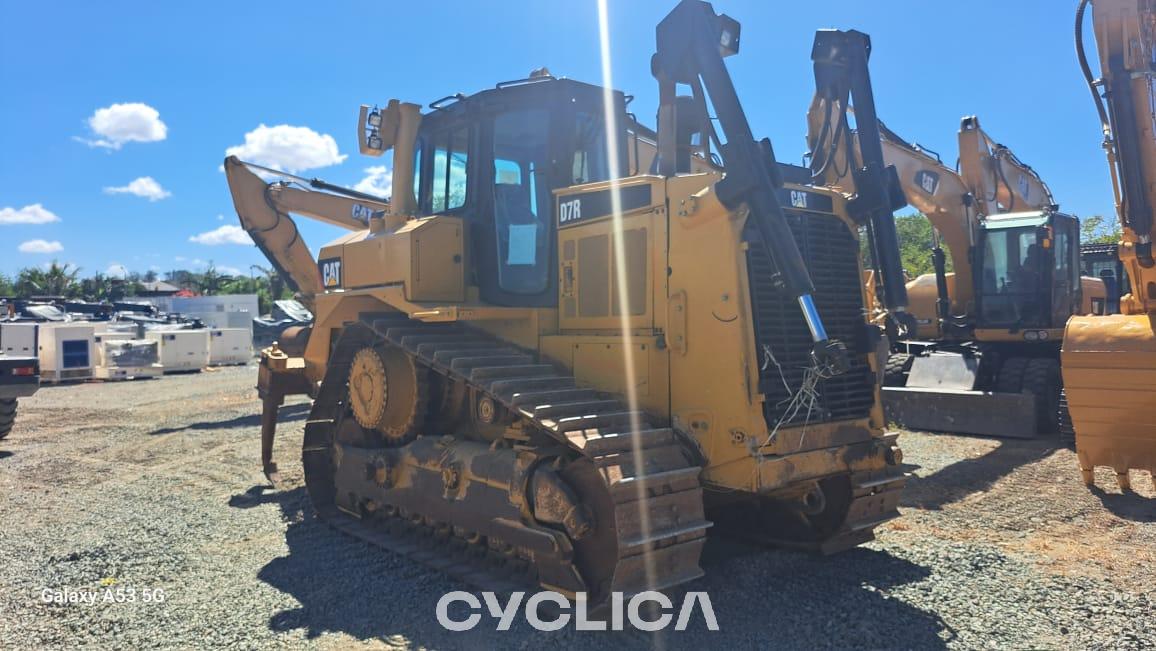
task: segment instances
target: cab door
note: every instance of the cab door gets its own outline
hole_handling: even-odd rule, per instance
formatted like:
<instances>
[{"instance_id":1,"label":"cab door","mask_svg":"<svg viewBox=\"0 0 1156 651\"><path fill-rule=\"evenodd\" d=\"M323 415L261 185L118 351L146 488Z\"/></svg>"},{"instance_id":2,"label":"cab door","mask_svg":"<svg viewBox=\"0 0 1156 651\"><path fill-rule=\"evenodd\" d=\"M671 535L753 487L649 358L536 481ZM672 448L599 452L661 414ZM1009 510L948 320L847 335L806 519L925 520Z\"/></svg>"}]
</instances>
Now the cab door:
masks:
<instances>
[{"instance_id":1,"label":"cab door","mask_svg":"<svg viewBox=\"0 0 1156 651\"><path fill-rule=\"evenodd\" d=\"M1056 328L1063 327L1070 316L1079 312L1082 301L1082 285L1079 272L1079 246L1078 223L1076 219L1065 215L1054 215L1051 222L1053 237L1052 248L1051 327Z\"/></svg>"}]
</instances>

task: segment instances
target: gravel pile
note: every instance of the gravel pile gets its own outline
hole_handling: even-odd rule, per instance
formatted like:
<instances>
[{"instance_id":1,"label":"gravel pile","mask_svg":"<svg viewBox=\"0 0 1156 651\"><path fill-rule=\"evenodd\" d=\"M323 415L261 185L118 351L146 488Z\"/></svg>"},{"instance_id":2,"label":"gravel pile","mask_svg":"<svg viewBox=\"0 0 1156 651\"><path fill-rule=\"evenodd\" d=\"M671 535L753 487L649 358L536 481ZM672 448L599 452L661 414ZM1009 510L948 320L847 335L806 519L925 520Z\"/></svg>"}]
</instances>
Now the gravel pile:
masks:
<instances>
[{"instance_id":1,"label":"gravel pile","mask_svg":"<svg viewBox=\"0 0 1156 651\"><path fill-rule=\"evenodd\" d=\"M47 387L22 404L21 419L0 455L0 647L7 648L313 648L670 648L1156 648L1156 493L1148 476L1133 476L1136 495L1120 495L1109 472L1098 477L1103 490L1084 489L1071 452L1036 443L911 434L900 439L914 476L904 502L904 517L881 529L878 541L829 559L711 539L703 562L708 575L683 590L708 591L721 631L708 631L698 615L685 632L538 632L519 618L510 631L498 631L488 616L470 634L445 631L434 618L435 604L445 592L470 588L328 529L312 517L302 484L297 449L308 407L299 402L284 406L278 457L289 487L283 491L264 490L258 462L258 411L252 367L140 382ZM54 603L70 594L95 594L97 603Z\"/></svg>"}]
</instances>

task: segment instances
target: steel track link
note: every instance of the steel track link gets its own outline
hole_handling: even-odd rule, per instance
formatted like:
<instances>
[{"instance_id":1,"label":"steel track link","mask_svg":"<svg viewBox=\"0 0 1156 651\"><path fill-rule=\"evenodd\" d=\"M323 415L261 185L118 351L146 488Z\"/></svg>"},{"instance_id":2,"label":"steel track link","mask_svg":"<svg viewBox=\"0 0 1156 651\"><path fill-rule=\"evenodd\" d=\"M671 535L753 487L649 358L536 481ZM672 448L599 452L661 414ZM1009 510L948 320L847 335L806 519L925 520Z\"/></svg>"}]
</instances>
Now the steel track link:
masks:
<instances>
[{"instance_id":1,"label":"steel track link","mask_svg":"<svg viewBox=\"0 0 1156 651\"><path fill-rule=\"evenodd\" d=\"M445 377L463 383L507 409L526 425L562 443L596 467L613 510L616 556L602 560L600 585L589 585L589 592L604 596L613 591L631 594L646 590L667 588L702 576L698 563L709 522L704 519L699 467L673 429L650 426L644 414L631 412L615 397L578 386L574 378L503 341L460 324L424 324L395 315L363 315L360 324L345 329L331 356L326 376L307 423L303 451L307 486L318 514L336 528L440 570L456 578L485 589L508 590L533 585L537 573L523 561L487 547L485 542L470 542L452 535L452 524L423 521L418 517L387 516L383 525L346 514L335 505L331 436L344 414L349 366L356 349L385 341L407 352L420 364ZM631 421L640 423L638 431L631 433Z\"/></svg>"}]
</instances>

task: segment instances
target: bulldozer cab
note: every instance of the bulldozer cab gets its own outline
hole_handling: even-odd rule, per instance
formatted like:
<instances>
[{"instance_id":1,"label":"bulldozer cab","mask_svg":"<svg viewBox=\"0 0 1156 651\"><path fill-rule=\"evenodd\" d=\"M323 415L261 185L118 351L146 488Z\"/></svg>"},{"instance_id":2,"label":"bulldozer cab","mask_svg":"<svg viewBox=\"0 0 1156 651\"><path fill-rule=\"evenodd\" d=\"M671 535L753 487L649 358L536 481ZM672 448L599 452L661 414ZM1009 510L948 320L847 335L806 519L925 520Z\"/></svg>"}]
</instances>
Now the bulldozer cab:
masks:
<instances>
[{"instance_id":1,"label":"bulldozer cab","mask_svg":"<svg viewBox=\"0 0 1156 651\"><path fill-rule=\"evenodd\" d=\"M1079 276L1078 221L1072 216L1044 211L1040 212L1012 213L989 217L982 224L980 249L981 254L978 328L1019 330L1062 328L1071 314L1078 312L1081 302L1081 284Z\"/></svg>"},{"instance_id":2,"label":"bulldozer cab","mask_svg":"<svg viewBox=\"0 0 1156 651\"><path fill-rule=\"evenodd\" d=\"M610 180L611 156L619 157L618 169L626 169L626 147L609 153L602 88L571 80L541 76L504 84L468 97L454 96L430 104L432 111L423 117L415 150L415 192L420 215L453 215L461 218L467 230L469 276L485 303L515 307L551 307L557 305L557 258L553 190L575 185ZM612 92L613 112L620 117L615 128L625 129L625 99L621 92ZM624 133L612 142L626 143Z\"/></svg>"}]
</instances>

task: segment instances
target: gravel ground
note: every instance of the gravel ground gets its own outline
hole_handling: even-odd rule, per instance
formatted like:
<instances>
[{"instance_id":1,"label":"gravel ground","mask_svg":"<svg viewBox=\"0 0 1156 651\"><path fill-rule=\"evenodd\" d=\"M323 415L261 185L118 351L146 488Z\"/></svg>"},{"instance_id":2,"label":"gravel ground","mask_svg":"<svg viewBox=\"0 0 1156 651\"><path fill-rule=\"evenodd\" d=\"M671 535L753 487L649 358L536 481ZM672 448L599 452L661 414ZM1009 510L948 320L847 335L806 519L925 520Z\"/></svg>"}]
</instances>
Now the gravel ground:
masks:
<instances>
[{"instance_id":1,"label":"gravel ground","mask_svg":"<svg viewBox=\"0 0 1156 651\"><path fill-rule=\"evenodd\" d=\"M283 407L279 457L288 485L285 491L265 490L258 466L258 405L251 366L140 382L48 387L24 402L16 430L0 451L0 648L72 647L163 648L460 648L650 648L1156 648L1156 492L1148 475L1133 474L1134 494L1120 495L1109 472L1097 476L1103 490L1083 488L1072 452L1034 443L906 433L901 439L913 477L903 504L904 517L883 527L876 542L832 558L763 550L712 539L703 562L708 576L686 588L709 592L721 631L706 631L699 616L685 633L538 631L523 622L499 633L489 617L470 633L448 633L434 619L435 603L445 592L470 588L334 532L313 518L302 484L297 450L308 406L298 401ZM97 591L98 603L46 603L43 598L62 591Z\"/></svg>"}]
</instances>

